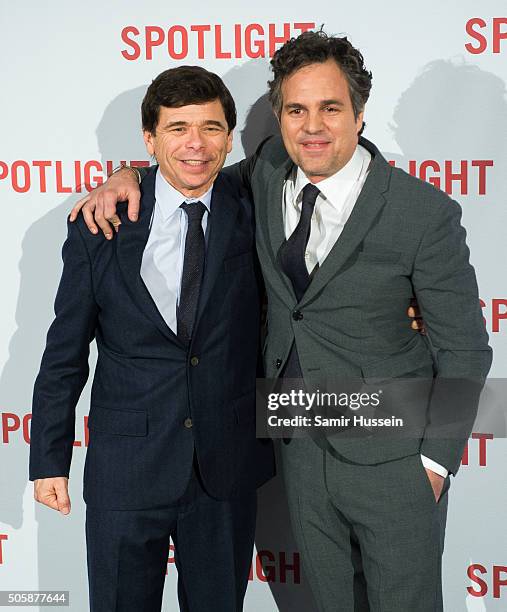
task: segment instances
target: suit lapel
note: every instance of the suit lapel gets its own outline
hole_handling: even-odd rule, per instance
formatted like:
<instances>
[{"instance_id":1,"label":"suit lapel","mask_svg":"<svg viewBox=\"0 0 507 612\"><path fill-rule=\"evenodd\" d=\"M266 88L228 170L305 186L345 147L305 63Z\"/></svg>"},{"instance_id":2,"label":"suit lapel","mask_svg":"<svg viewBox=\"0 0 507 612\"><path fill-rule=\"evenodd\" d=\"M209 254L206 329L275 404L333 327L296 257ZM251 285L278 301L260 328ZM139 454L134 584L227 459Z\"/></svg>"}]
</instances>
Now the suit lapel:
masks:
<instances>
[{"instance_id":1,"label":"suit lapel","mask_svg":"<svg viewBox=\"0 0 507 612\"><path fill-rule=\"evenodd\" d=\"M184 346L164 320L143 281L140 273L143 254L148 238L150 230L150 223L155 202L155 182L157 167L153 167L141 184L141 198L140 215L137 222L130 222L126 212L120 214L122 223L116 237L117 243L117 258L124 281L133 300L141 310L157 327L168 339Z\"/></svg>"},{"instance_id":2,"label":"suit lapel","mask_svg":"<svg viewBox=\"0 0 507 612\"><path fill-rule=\"evenodd\" d=\"M314 298L340 270L367 234L386 202L384 195L388 188L391 168L374 145L361 137L360 144L369 150L372 155L372 160L368 176L357 200L350 216L345 225L341 234L323 263L316 271L310 284L301 301L302 306Z\"/></svg>"},{"instance_id":3,"label":"suit lapel","mask_svg":"<svg viewBox=\"0 0 507 612\"><path fill-rule=\"evenodd\" d=\"M268 186L265 210L265 227L263 232L265 236L268 236L269 244L268 246L273 266L281 280L290 300L294 302L295 296L291 281L288 278L282 271L277 262L277 255L280 248L285 239L285 232L282 207L283 191L284 182L293 167L293 162L289 159L275 170L268 181Z\"/></svg>"},{"instance_id":4,"label":"suit lapel","mask_svg":"<svg viewBox=\"0 0 507 612\"><path fill-rule=\"evenodd\" d=\"M194 326L193 336L195 337L198 324L212 292L215 282L223 264L224 259L234 228L239 210L238 195L234 192L225 175L219 174L214 182L209 219L209 229L204 277L201 286L196 320Z\"/></svg>"},{"instance_id":5,"label":"suit lapel","mask_svg":"<svg viewBox=\"0 0 507 612\"><path fill-rule=\"evenodd\" d=\"M284 182L288 173L287 166L285 164L275 170L268 183L267 204L267 216L268 233L270 242L272 258L275 260L279 249L285 238L285 233L283 221L283 211L282 207L283 189Z\"/></svg>"}]
</instances>

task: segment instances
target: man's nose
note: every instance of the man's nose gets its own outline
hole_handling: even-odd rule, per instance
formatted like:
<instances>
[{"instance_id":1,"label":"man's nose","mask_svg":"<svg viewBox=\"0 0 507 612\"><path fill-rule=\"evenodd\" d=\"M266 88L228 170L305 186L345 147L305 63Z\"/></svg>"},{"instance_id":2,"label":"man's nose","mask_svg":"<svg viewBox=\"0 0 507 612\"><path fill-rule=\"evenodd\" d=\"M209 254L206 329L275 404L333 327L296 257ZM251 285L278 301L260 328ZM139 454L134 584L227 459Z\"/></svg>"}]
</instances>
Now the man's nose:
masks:
<instances>
[{"instance_id":1,"label":"man's nose","mask_svg":"<svg viewBox=\"0 0 507 612\"><path fill-rule=\"evenodd\" d=\"M189 130L187 135L186 146L193 149L199 149L205 147L205 140L202 133L198 127L191 127Z\"/></svg>"},{"instance_id":2,"label":"man's nose","mask_svg":"<svg viewBox=\"0 0 507 612\"><path fill-rule=\"evenodd\" d=\"M308 112L307 115L304 127L306 132L312 134L319 133L322 129L322 118L319 112Z\"/></svg>"}]
</instances>

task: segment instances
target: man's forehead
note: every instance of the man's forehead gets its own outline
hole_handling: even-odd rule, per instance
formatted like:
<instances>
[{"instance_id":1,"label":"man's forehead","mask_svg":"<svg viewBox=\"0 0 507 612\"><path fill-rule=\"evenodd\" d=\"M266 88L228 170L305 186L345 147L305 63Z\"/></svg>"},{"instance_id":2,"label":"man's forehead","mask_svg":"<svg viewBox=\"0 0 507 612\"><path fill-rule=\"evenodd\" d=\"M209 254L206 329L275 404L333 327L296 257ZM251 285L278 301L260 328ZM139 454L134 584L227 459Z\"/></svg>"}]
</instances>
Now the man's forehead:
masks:
<instances>
[{"instance_id":1,"label":"man's forehead","mask_svg":"<svg viewBox=\"0 0 507 612\"><path fill-rule=\"evenodd\" d=\"M342 70L334 60L329 60L322 63L313 63L302 67L297 70L284 79L282 83L282 91L284 95L284 103L297 100L302 97L310 97L314 100L338 100L344 102L349 98L349 89L347 80ZM286 96L288 95L295 100L289 100Z\"/></svg>"},{"instance_id":2,"label":"man's forehead","mask_svg":"<svg viewBox=\"0 0 507 612\"><path fill-rule=\"evenodd\" d=\"M172 107L160 106L159 119L166 121L204 121L208 119L225 119L223 108L219 100L212 101L198 104L190 104L178 107Z\"/></svg>"},{"instance_id":3,"label":"man's forehead","mask_svg":"<svg viewBox=\"0 0 507 612\"><path fill-rule=\"evenodd\" d=\"M316 62L304 65L297 69L286 77L283 81L284 84L292 80L296 80L299 82L310 82L317 77L325 78L333 82L340 82L344 79L346 80L343 70L335 60L331 58L323 62Z\"/></svg>"}]
</instances>

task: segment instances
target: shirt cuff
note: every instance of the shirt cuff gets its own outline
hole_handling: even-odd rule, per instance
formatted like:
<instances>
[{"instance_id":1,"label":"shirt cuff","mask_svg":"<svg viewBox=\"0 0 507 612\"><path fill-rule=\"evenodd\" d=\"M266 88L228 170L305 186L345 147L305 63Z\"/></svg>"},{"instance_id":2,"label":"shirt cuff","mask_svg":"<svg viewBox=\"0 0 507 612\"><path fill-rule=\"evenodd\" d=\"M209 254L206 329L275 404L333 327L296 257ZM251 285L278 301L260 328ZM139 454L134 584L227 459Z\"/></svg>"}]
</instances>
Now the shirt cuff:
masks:
<instances>
[{"instance_id":1,"label":"shirt cuff","mask_svg":"<svg viewBox=\"0 0 507 612\"><path fill-rule=\"evenodd\" d=\"M447 477L449 473L447 469L441 465L426 456L421 454L421 460L424 467L428 469L445 478Z\"/></svg>"}]
</instances>

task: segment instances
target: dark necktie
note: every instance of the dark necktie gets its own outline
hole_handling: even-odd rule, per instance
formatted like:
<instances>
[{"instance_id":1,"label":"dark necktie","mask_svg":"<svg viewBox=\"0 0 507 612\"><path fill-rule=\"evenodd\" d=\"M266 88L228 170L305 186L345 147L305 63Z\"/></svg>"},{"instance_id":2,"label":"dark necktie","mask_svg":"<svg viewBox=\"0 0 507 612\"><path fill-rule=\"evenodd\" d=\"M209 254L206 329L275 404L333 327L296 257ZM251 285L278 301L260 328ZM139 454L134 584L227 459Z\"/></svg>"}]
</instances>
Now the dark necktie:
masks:
<instances>
[{"instance_id":1,"label":"dark necktie","mask_svg":"<svg viewBox=\"0 0 507 612\"><path fill-rule=\"evenodd\" d=\"M185 242L184 259L181 284L179 304L177 311L177 334L180 339L187 344L190 342L199 296L200 287L204 269L205 257L205 240L202 225L202 219L206 209L201 201L180 204L187 215L188 221L188 227Z\"/></svg>"},{"instance_id":2,"label":"dark necktie","mask_svg":"<svg viewBox=\"0 0 507 612\"><path fill-rule=\"evenodd\" d=\"M311 221L317 197L321 191L314 185L310 183L303 188L303 194L301 215L297 226L291 236L281 246L278 252L278 261L285 273L291 281L298 301L300 301L310 283L310 277L305 260L305 252L310 235L311 225Z\"/></svg>"}]
</instances>

